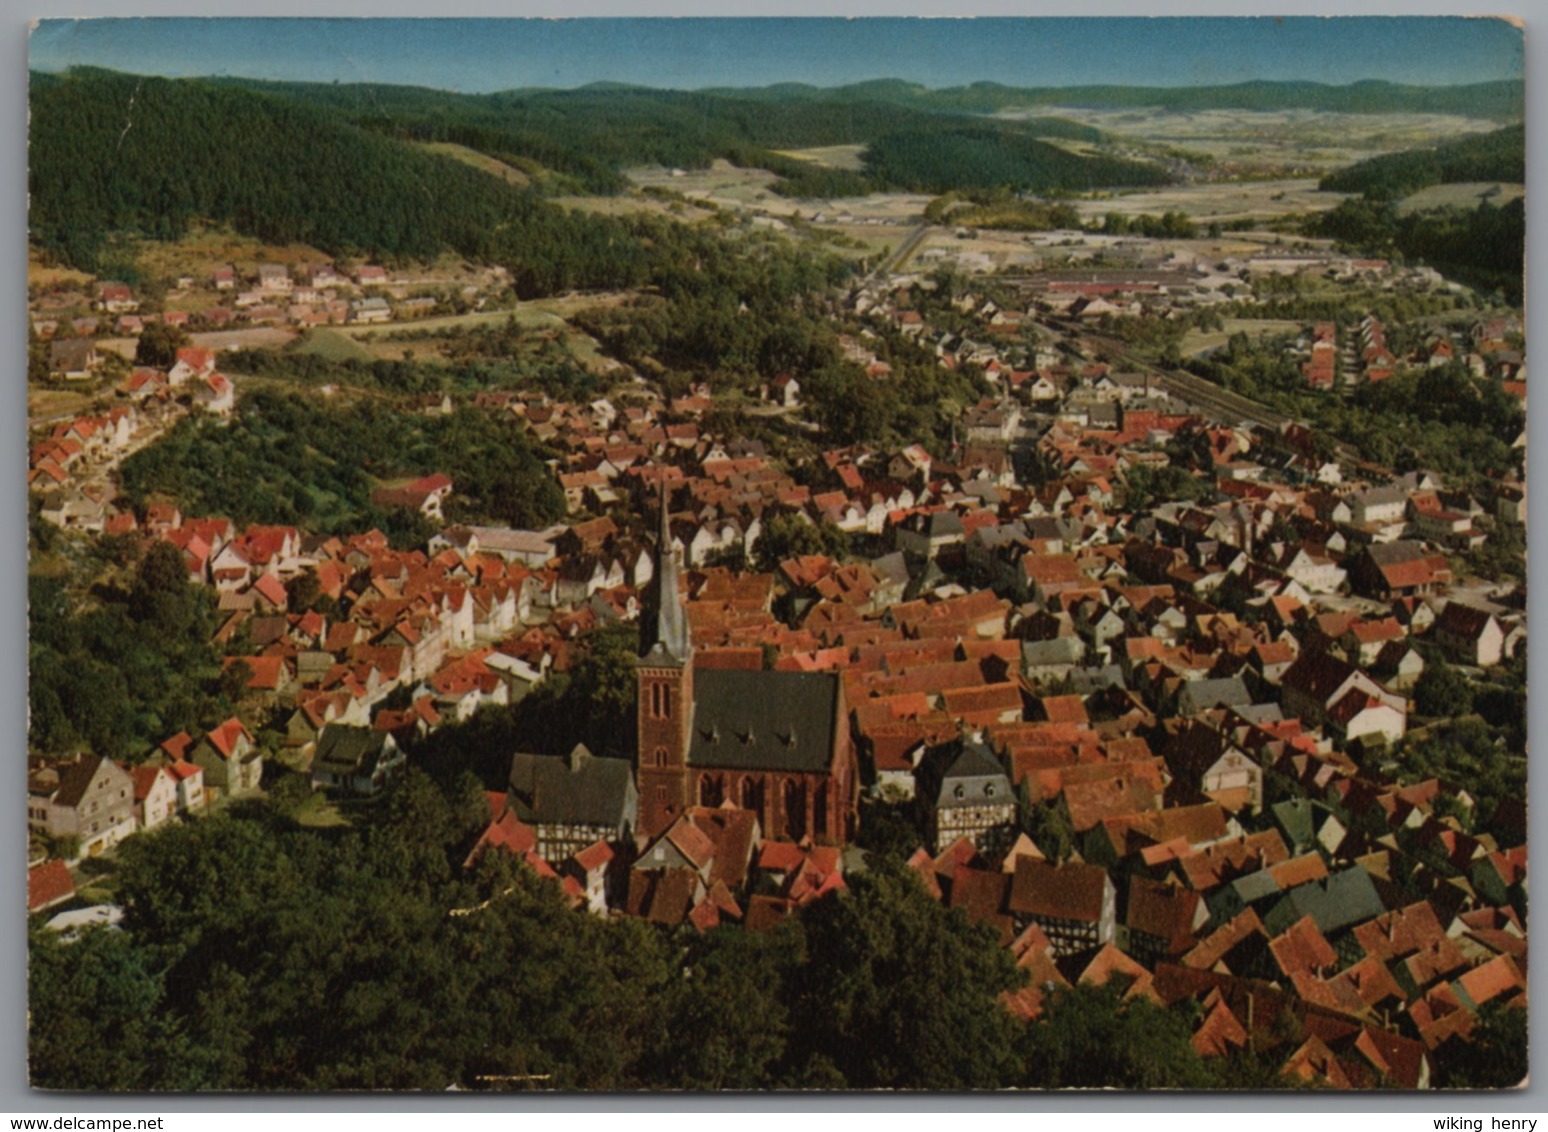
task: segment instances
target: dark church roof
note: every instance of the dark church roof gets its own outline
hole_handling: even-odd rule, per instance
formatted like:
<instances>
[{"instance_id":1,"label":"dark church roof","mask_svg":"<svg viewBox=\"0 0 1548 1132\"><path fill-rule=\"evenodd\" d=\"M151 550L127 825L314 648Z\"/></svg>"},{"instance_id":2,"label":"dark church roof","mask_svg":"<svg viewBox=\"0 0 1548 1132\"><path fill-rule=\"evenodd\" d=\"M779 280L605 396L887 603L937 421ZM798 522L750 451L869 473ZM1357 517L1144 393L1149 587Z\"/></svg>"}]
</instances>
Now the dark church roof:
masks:
<instances>
[{"instance_id":1,"label":"dark church roof","mask_svg":"<svg viewBox=\"0 0 1548 1132\"><path fill-rule=\"evenodd\" d=\"M814 773L828 772L835 747L840 681L835 674L705 669L694 671L694 709L687 760L689 766L735 770L775 770Z\"/></svg>"},{"instance_id":2,"label":"dark church roof","mask_svg":"<svg viewBox=\"0 0 1548 1132\"><path fill-rule=\"evenodd\" d=\"M594 756L581 744L566 757L519 753L514 756L510 776L509 806L520 820L530 823L619 827L633 821L637 797L629 760Z\"/></svg>"},{"instance_id":3,"label":"dark church roof","mask_svg":"<svg viewBox=\"0 0 1548 1132\"><path fill-rule=\"evenodd\" d=\"M686 616L679 591L677 555L672 550L668 513L668 499L663 479L659 505L659 521L655 552L655 574L642 619L641 660L647 663L681 663L687 660L691 647Z\"/></svg>"}]
</instances>

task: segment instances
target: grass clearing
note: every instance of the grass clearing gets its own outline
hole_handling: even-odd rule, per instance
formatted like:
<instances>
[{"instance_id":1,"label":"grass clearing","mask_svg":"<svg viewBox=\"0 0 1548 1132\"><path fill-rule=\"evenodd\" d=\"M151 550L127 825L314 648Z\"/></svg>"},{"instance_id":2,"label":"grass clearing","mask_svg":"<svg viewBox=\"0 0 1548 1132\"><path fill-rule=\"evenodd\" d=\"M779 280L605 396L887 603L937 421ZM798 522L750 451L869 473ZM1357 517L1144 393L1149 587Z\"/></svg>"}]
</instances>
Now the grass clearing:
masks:
<instances>
[{"instance_id":1,"label":"grass clearing","mask_svg":"<svg viewBox=\"0 0 1548 1132\"><path fill-rule=\"evenodd\" d=\"M453 143L439 142L413 143L415 147L430 153L447 157L518 186L527 186L531 180L526 173L502 161L467 147Z\"/></svg>"},{"instance_id":2,"label":"grass clearing","mask_svg":"<svg viewBox=\"0 0 1548 1132\"><path fill-rule=\"evenodd\" d=\"M858 172L864 170L863 154L867 147L865 144L813 147L801 149L775 150L775 153L797 160L808 161L823 167Z\"/></svg>"},{"instance_id":3,"label":"grass clearing","mask_svg":"<svg viewBox=\"0 0 1548 1132\"><path fill-rule=\"evenodd\" d=\"M1450 207L1472 210L1485 200L1495 207L1501 207L1524 196L1524 185L1519 183L1487 182L1463 182L1427 187L1407 197L1398 204L1398 215L1407 215L1413 212Z\"/></svg>"},{"instance_id":4,"label":"grass clearing","mask_svg":"<svg viewBox=\"0 0 1548 1132\"><path fill-rule=\"evenodd\" d=\"M57 388L46 388L34 386L28 389L28 419L37 419L80 415L87 412L96 398L95 395L80 390Z\"/></svg>"},{"instance_id":5,"label":"grass clearing","mask_svg":"<svg viewBox=\"0 0 1548 1132\"><path fill-rule=\"evenodd\" d=\"M333 801L321 794L315 794L293 815L297 824L305 828L318 829L334 828L351 824Z\"/></svg>"},{"instance_id":6,"label":"grass clearing","mask_svg":"<svg viewBox=\"0 0 1548 1132\"><path fill-rule=\"evenodd\" d=\"M331 329L318 329L312 331L305 339L297 342L295 352L319 357L331 362L356 361L370 361L373 355L354 338L343 332Z\"/></svg>"},{"instance_id":7,"label":"grass clearing","mask_svg":"<svg viewBox=\"0 0 1548 1132\"><path fill-rule=\"evenodd\" d=\"M1180 350L1185 356L1197 354L1224 346L1232 335L1242 333L1253 339L1277 335L1298 333L1303 325L1293 320L1267 319L1246 319L1228 318L1223 321L1224 329L1206 331L1190 329L1181 341Z\"/></svg>"}]
</instances>

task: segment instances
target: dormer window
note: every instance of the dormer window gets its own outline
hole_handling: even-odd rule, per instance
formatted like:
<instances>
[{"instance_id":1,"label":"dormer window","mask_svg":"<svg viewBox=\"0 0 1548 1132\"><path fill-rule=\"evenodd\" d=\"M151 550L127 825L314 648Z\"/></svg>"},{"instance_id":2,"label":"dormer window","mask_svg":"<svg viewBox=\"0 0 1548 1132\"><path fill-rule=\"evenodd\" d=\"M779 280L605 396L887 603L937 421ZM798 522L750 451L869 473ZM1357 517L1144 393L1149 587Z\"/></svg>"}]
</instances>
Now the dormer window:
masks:
<instances>
[{"instance_id":1,"label":"dormer window","mask_svg":"<svg viewBox=\"0 0 1548 1132\"><path fill-rule=\"evenodd\" d=\"M954 789L953 794L956 799L964 799L966 792L965 787L959 783Z\"/></svg>"},{"instance_id":2,"label":"dormer window","mask_svg":"<svg viewBox=\"0 0 1548 1132\"><path fill-rule=\"evenodd\" d=\"M992 797L994 796L996 791L994 783L987 783L984 788L984 792L985 796Z\"/></svg>"}]
</instances>

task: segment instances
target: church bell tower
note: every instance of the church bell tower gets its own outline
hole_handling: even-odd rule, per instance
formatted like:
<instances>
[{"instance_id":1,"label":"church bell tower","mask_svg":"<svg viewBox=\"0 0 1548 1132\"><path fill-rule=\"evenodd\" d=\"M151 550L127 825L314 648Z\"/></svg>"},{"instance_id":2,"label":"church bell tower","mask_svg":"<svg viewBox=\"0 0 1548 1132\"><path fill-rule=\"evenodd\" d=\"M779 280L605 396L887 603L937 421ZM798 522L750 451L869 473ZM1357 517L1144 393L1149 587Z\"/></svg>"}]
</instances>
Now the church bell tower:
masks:
<instances>
[{"instance_id":1,"label":"church bell tower","mask_svg":"<svg viewBox=\"0 0 1548 1132\"><path fill-rule=\"evenodd\" d=\"M660 495L653 588L642 619L641 653L637 659L637 751L636 770L639 804L636 832L650 839L665 830L690 804L689 776L686 761L693 710L692 647L679 587L679 571L668 524L668 498L663 477Z\"/></svg>"}]
</instances>

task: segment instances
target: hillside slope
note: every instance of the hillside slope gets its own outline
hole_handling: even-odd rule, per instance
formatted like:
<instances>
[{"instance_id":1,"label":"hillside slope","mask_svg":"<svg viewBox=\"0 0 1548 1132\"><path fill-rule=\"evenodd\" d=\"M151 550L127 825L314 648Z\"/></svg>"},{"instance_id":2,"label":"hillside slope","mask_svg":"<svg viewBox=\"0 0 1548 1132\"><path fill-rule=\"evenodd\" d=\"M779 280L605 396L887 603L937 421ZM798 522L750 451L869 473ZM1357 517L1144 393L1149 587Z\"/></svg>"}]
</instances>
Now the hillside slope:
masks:
<instances>
[{"instance_id":1,"label":"hillside slope","mask_svg":"<svg viewBox=\"0 0 1548 1132\"><path fill-rule=\"evenodd\" d=\"M1388 198L1396 198L1433 185L1470 182L1525 182L1525 124L1517 124L1489 133L1436 146L1402 151L1368 159L1327 175L1319 184L1323 190L1353 193L1377 193Z\"/></svg>"}]
</instances>

